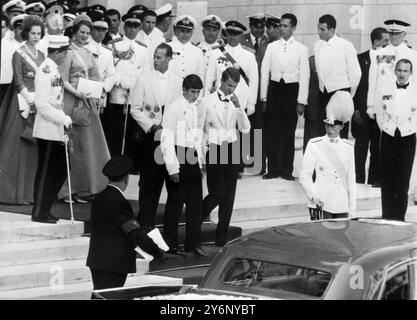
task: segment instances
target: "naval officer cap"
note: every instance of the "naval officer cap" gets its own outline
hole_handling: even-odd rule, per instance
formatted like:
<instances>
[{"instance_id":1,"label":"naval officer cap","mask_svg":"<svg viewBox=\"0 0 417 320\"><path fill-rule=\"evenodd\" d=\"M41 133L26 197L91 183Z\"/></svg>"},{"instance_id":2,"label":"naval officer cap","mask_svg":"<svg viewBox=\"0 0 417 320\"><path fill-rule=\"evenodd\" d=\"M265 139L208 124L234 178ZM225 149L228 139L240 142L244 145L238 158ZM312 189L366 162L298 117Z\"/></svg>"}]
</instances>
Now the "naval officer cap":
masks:
<instances>
[{"instance_id":1,"label":"naval officer cap","mask_svg":"<svg viewBox=\"0 0 417 320\"><path fill-rule=\"evenodd\" d=\"M155 10L156 13L159 19L161 20L166 17L174 17L172 10L172 5L168 3Z\"/></svg>"},{"instance_id":2,"label":"naval officer cap","mask_svg":"<svg viewBox=\"0 0 417 320\"><path fill-rule=\"evenodd\" d=\"M259 27L264 27L265 25L265 14L263 13L256 13L246 17L247 18L249 18L249 22L251 26L252 25Z\"/></svg>"},{"instance_id":3,"label":"naval officer cap","mask_svg":"<svg viewBox=\"0 0 417 320\"><path fill-rule=\"evenodd\" d=\"M350 121L353 115L354 111L354 104L350 93L346 91L338 91L334 93L326 107L326 112L327 116L324 122L328 124L335 125L342 125L345 123Z\"/></svg>"},{"instance_id":4,"label":"naval officer cap","mask_svg":"<svg viewBox=\"0 0 417 320\"><path fill-rule=\"evenodd\" d=\"M25 14L20 14L16 16L11 19L10 24L13 28L14 28L19 25L23 25L23 20L29 15Z\"/></svg>"},{"instance_id":5,"label":"naval officer cap","mask_svg":"<svg viewBox=\"0 0 417 320\"><path fill-rule=\"evenodd\" d=\"M141 21L142 17L140 13L131 12L126 14L122 17L122 21L125 23L136 24L141 25Z\"/></svg>"},{"instance_id":6,"label":"naval officer cap","mask_svg":"<svg viewBox=\"0 0 417 320\"><path fill-rule=\"evenodd\" d=\"M87 14L89 15L89 13L94 12L98 12L104 15L104 14L106 10L106 8L102 5L100 5L96 4L98 5L93 5L89 7L88 8Z\"/></svg>"},{"instance_id":7,"label":"naval officer cap","mask_svg":"<svg viewBox=\"0 0 417 320\"><path fill-rule=\"evenodd\" d=\"M225 30L229 32L238 33L242 33L246 31L247 29L244 25L237 21L231 20L232 21L227 21L225 24Z\"/></svg>"},{"instance_id":8,"label":"naval officer cap","mask_svg":"<svg viewBox=\"0 0 417 320\"><path fill-rule=\"evenodd\" d=\"M209 26L221 29L223 24L222 20L217 16L215 15L208 15L202 20L201 25L204 27L209 27Z\"/></svg>"},{"instance_id":9,"label":"naval officer cap","mask_svg":"<svg viewBox=\"0 0 417 320\"><path fill-rule=\"evenodd\" d=\"M266 26L268 27L272 26L272 27L276 28L280 26L280 18L270 14L266 14Z\"/></svg>"},{"instance_id":10,"label":"naval officer cap","mask_svg":"<svg viewBox=\"0 0 417 320\"><path fill-rule=\"evenodd\" d=\"M128 156L124 155L119 155L112 157L105 165L102 171L102 173L110 179L115 179L122 178L131 172L133 168L133 163L132 159Z\"/></svg>"},{"instance_id":11,"label":"naval officer cap","mask_svg":"<svg viewBox=\"0 0 417 320\"><path fill-rule=\"evenodd\" d=\"M90 11L89 10L88 15L91 19L93 27L95 28L108 29L108 23L104 14L105 13L103 13L99 11Z\"/></svg>"},{"instance_id":12,"label":"naval officer cap","mask_svg":"<svg viewBox=\"0 0 417 320\"><path fill-rule=\"evenodd\" d=\"M137 13L141 15L149 9L145 6L140 4L138 5L136 5L132 7L128 10L128 13Z\"/></svg>"},{"instance_id":13,"label":"naval officer cap","mask_svg":"<svg viewBox=\"0 0 417 320\"><path fill-rule=\"evenodd\" d=\"M6 13L16 12L23 13L24 13L25 5L26 5L25 2L24 2L20 0L11 0L2 6L2 11Z\"/></svg>"},{"instance_id":14,"label":"naval officer cap","mask_svg":"<svg viewBox=\"0 0 417 320\"><path fill-rule=\"evenodd\" d=\"M41 15L45 12L46 8L45 3L42 1L41 1L38 0L28 1L25 7L25 13L32 15Z\"/></svg>"},{"instance_id":15,"label":"naval officer cap","mask_svg":"<svg viewBox=\"0 0 417 320\"><path fill-rule=\"evenodd\" d=\"M180 28L193 30L197 24L195 19L190 15L183 15L179 16L174 20L173 25L175 27Z\"/></svg>"},{"instance_id":16,"label":"naval officer cap","mask_svg":"<svg viewBox=\"0 0 417 320\"><path fill-rule=\"evenodd\" d=\"M409 23L400 20L390 19L392 20L387 20L383 23L386 25L386 29L391 33L400 33L405 32L410 25Z\"/></svg>"},{"instance_id":17,"label":"naval officer cap","mask_svg":"<svg viewBox=\"0 0 417 320\"><path fill-rule=\"evenodd\" d=\"M49 41L48 48L55 49L60 49L65 48L69 46L69 37L61 35L49 35Z\"/></svg>"}]
</instances>

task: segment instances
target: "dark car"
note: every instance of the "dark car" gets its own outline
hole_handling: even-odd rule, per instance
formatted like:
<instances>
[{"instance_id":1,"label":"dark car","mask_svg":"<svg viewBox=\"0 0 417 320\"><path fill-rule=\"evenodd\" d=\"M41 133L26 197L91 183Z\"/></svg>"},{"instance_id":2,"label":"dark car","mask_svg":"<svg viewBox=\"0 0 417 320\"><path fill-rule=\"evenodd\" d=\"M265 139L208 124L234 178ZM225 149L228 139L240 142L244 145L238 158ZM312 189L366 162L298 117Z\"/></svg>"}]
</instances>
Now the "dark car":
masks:
<instances>
[{"instance_id":1,"label":"dark car","mask_svg":"<svg viewBox=\"0 0 417 320\"><path fill-rule=\"evenodd\" d=\"M335 219L273 227L241 237L228 244L220 251L198 287L181 291L181 299L185 293L204 296L213 294L274 299L331 299L352 300L356 299L399 300L417 299L417 225L413 223L398 222L374 219Z\"/></svg>"}]
</instances>

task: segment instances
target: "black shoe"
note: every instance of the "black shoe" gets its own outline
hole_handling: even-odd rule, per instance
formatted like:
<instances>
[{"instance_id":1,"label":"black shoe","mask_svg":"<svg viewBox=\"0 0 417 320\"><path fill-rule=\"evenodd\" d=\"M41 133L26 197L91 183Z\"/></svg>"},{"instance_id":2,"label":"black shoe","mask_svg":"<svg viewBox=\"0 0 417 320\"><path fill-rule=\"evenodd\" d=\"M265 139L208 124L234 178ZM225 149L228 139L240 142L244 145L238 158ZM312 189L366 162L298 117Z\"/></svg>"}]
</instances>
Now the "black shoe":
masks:
<instances>
[{"instance_id":1,"label":"black shoe","mask_svg":"<svg viewBox=\"0 0 417 320\"><path fill-rule=\"evenodd\" d=\"M265 169L262 169L257 175L263 176L264 174L265 176L266 170Z\"/></svg>"},{"instance_id":2,"label":"black shoe","mask_svg":"<svg viewBox=\"0 0 417 320\"><path fill-rule=\"evenodd\" d=\"M295 178L291 175L284 175L283 174L282 179L289 181L295 181Z\"/></svg>"},{"instance_id":3,"label":"black shoe","mask_svg":"<svg viewBox=\"0 0 417 320\"><path fill-rule=\"evenodd\" d=\"M263 175L262 179L267 180L271 179L275 179L279 177L279 175L277 174L273 174L267 173L269 174Z\"/></svg>"},{"instance_id":4,"label":"black shoe","mask_svg":"<svg viewBox=\"0 0 417 320\"><path fill-rule=\"evenodd\" d=\"M373 183L372 186L374 188L380 188L381 187L380 182L377 181Z\"/></svg>"},{"instance_id":5,"label":"black shoe","mask_svg":"<svg viewBox=\"0 0 417 320\"><path fill-rule=\"evenodd\" d=\"M206 252L200 247L199 247L188 251L186 251L192 253L198 256L207 257L210 255Z\"/></svg>"},{"instance_id":6,"label":"black shoe","mask_svg":"<svg viewBox=\"0 0 417 320\"><path fill-rule=\"evenodd\" d=\"M243 174L241 173L239 173L237 177L238 180L241 180L243 178Z\"/></svg>"},{"instance_id":7,"label":"black shoe","mask_svg":"<svg viewBox=\"0 0 417 320\"><path fill-rule=\"evenodd\" d=\"M57 223L56 220L48 218L49 217L32 217L31 221L32 220L34 222L46 223L51 224L55 224Z\"/></svg>"},{"instance_id":8,"label":"black shoe","mask_svg":"<svg viewBox=\"0 0 417 320\"><path fill-rule=\"evenodd\" d=\"M183 249L177 246L178 247L170 248L166 253L175 255L179 255L185 257L186 255L186 254Z\"/></svg>"},{"instance_id":9,"label":"black shoe","mask_svg":"<svg viewBox=\"0 0 417 320\"><path fill-rule=\"evenodd\" d=\"M46 217L47 219L52 220L59 221L59 218L51 214L47 214Z\"/></svg>"},{"instance_id":10,"label":"black shoe","mask_svg":"<svg viewBox=\"0 0 417 320\"><path fill-rule=\"evenodd\" d=\"M81 204L87 204L90 202L88 201L83 199L79 196L78 195L74 195L72 198L73 201L78 203Z\"/></svg>"}]
</instances>

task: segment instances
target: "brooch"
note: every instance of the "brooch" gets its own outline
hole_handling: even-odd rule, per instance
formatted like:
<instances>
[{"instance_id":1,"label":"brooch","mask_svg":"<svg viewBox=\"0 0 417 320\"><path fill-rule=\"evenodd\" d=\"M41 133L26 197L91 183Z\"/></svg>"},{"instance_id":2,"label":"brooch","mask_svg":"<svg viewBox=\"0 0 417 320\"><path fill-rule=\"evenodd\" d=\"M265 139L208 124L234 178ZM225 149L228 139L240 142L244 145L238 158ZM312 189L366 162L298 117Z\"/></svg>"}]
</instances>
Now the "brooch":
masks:
<instances>
[{"instance_id":1,"label":"brooch","mask_svg":"<svg viewBox=\"0 0 417 320\"><path fill-rule=\"evenodd\" d=\"M50 65L46 65L42 70L43 72L48 74L49 73L51 72L49 66Z\"/></svg>"},{"instance_id":2,"label":"brooch","mask_svg":"<svg viewBox=\"0 0 417 320\"><path fill-rule=\"evenodd\" d=\"M27 73L27 76L31 78L34 78L35 77L35 73L31 71Z\"/></svg>"}]
</instances>

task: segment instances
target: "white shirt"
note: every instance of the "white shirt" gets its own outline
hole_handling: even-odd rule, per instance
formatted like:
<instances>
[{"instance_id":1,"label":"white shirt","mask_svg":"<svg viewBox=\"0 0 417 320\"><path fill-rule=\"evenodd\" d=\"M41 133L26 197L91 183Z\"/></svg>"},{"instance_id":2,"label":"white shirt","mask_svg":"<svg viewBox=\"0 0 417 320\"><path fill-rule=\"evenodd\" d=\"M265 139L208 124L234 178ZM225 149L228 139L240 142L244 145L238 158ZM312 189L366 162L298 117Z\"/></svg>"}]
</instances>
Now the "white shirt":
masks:
<instances>
[{"instance_id":1,"label":"white shirt","mask_svg":"<svg viewBox=\"0 0 417 320\"><path fill-rule=\"evenodd\" d=\"M208 44L205 40L196 45L202 50L204 61L204 76L206 76L206 75L210 60L213 54L213 51L215 51L211 48L220 44L219 42L215 42L212 44ZM203 79L203 83L205 80L206 79Z\"/></svg>"},{"instance_id":2,"label":"white shirt","mask_svg":"<svg viewBox=\"0 0 417 320\"><path fill-rule=\"evenodd\" d=\"M10 84L13 79L13 73L12 60L14 52L24 44L25 42L20 43L14 39L9 39L5 37L1 41L1 67L0 84Z\"/></svg>"},{"instance_id":3,"label":"white shirt","mask_svg":"<svg viewBox=\"0 0 417 320\"><path fill-rule=\"evenodd\" d=\"M311 201L311 199L321 200L324 204L323 210L332 213L343 213L347 212L352 213L356 210L356 182L354 152L353 144L342 138L330 139L327 135L325 136L312 139L308 142L306 150L304 154L301 167L299 180L310 201L308 207L315 208L316 204ZM343 166L343 170L338 170L334 157ZM316 174L316 179L314 183L312 177L315 170ZM346 175L342 178L340 174Z\"/></svg>"},{"instance_id":4,"label":"white shirt","mask_svg":"<svg viewBox=\"0 0 417 320\"><path fill-rule=\"evenodd\" d=\"M392 78L395 76L394 71L396 62L401 59L407 59L412 62L413 66L417 66L417 51L409 48L403 43L396 47L391 44L384 48L377 50L370 56L371 60L371 64L369 72L369 84L367 104L370 109L377 106L374 104L376 103L375 99L379 99L381 88L392 82ZM376 110L373 110L369 113L372 113Z\"/></svg>"},{"instance_id":5,"label":"white shirt","mask_svg":"<svg viewBox=\"0 0 417 320\"><path fill-rule=\"evenodd\" d=\"M251 52L245 49L240 44L235 47L228 45L225 46L225 50L230 54L245 73L249 80L249 86L248 86L242 76L239 83L235 91L236 95L244 94L248 96L247 103L250 104L255 105L257 101L258 89L259 82L258 67L255 55ZM217 49L213 52L213 56L210 60L206 76L205 87L205 94L208 95L210 90L213 86L214 82L217 89L220 87L222 72L229 67L233 67L233 65L219 49ZM247 104L243 107L246 108Z\"/></svg>"},{"instance_id":6,"label":"white shirt","mask_svg":"<svg viewBox=\"0 0 417 320\"><path fill-rule=\"evenodd\" d=\"M197 106L188 102L182 95L166 107L162 123L163 129L161 139L161 147L164 160L169 175L179 173L180 163L188 159L178 159L175 150L175 146L177 146L196 149L200 165L202 160L202 124L198 123L199 115L199 111Z\"/></svg>"},{"instance_id":7,"label":"white shirt","mask_svg":"<svg viewBox=\"0 0 417 320\"><path fill-rule=\"evenodd\" d=\"M125 37L121 41L114 43L109 47L112 49L117 78L115 85L111 91L110 98L110 103L117 104L124 104L126 101L126 93L128 88L131 92L138 78L145 67L148 53L146 48L136 43L135 40L131 40ZM130 59L120 59L116 54L118 51L123 52L127 52L129 49L132 53Z\"/></svg>"},{"instance_id":8,"label":"white shirt","mask_svg":"<svg viewBox=\"0 0 417 320\"><path fill-rule=\"evenodd\" d=\"M320 91L323 93L325 88L328 92L333 92L340 89L347 88L351 88L352 98L356 92L358 86L361 78L361 69L357 57L357 53L352 43L335 35L328 41L320 40L316 42L314 50L316 66L319 79L319 83Z\"/></svg>"},{"instance_id":9,"label":"white shirt","mask_svg":"<svg viewBox=\"0 0 417 320\"><path fill-rule=\"evenodd\" d=\"M147 66L149 69L153 69L153 61L155 50L158 46L159 44L164 43L165 43L165 39L162 34L156 30L160 30L156 28L155 27L149 35L148 35L142 30L140 30L136 38L138 40L147 45L148 53L148 59Z\"/></svg>"},{"instance_id":10,"label":"white shirt","mask_svg":"<svg viewBox=\"0 0 417 320\"><path fill-rule=\"evenodd\" d=\"M197 47L190 42L184 44L177 40L175 37L171 42L167 43L172 47L173 51L173 58L170 64L170 70L175 74L183 79L187 76L191 74L195 74L199 76L202 81L204 81L204 61L202 51Z\"/></svg>"},{"instance_id":11,"label":"white shirt","mask_svg":"<svg viewBox=\"0 0 417 320\"><path fill-rule=\"evenodd\" d=\"M267 96L269 81L270 80L278 82L282 79L287 83L299 83L298 103L306 105L308 96L310 72L307 47L301 44L292 37L286 41L282 38L269 44L266 50L261 69L261 87L260 100L266 100Z\"/></svg>"}]
</instances>

